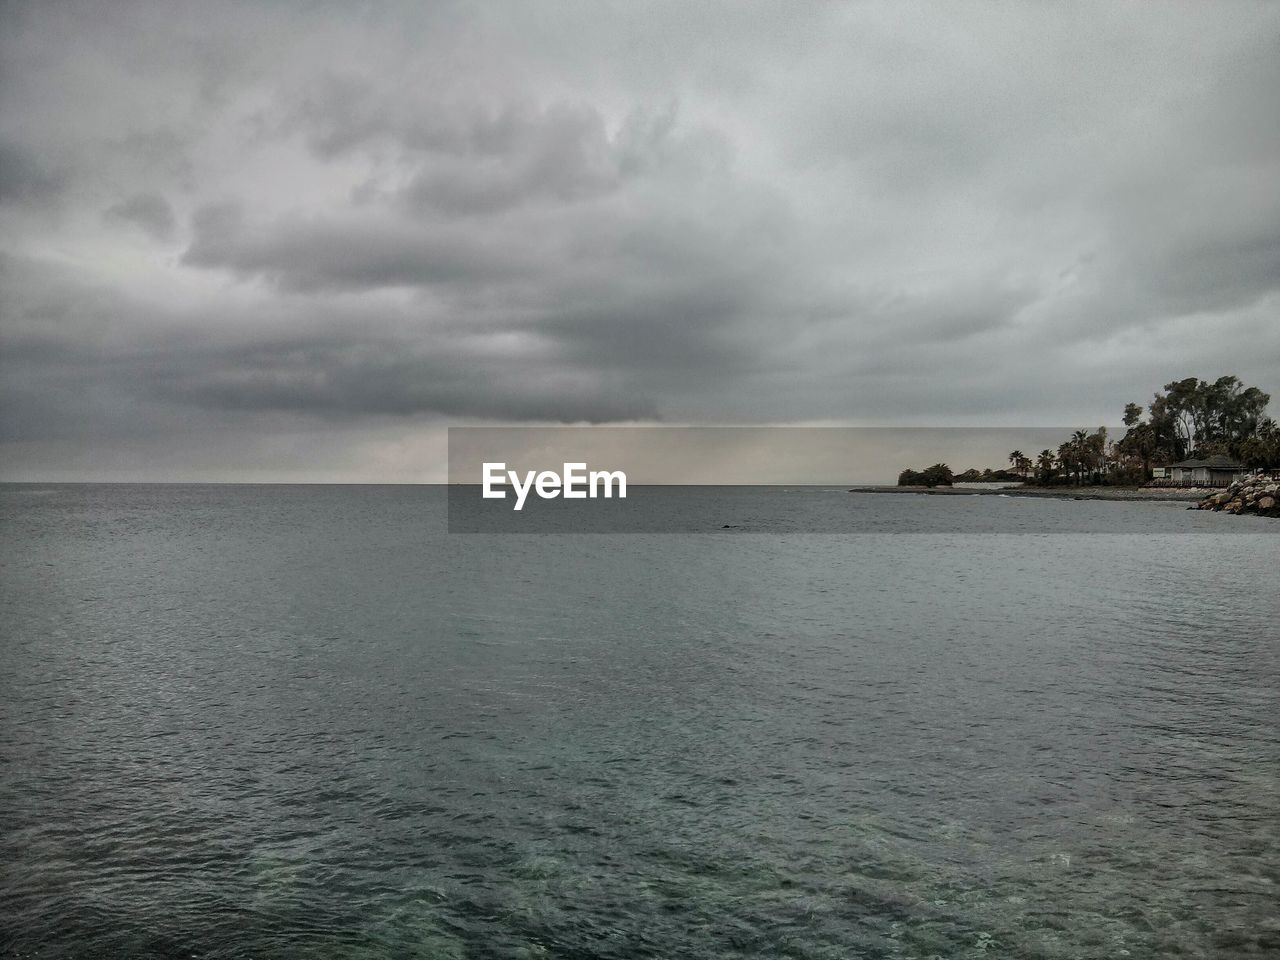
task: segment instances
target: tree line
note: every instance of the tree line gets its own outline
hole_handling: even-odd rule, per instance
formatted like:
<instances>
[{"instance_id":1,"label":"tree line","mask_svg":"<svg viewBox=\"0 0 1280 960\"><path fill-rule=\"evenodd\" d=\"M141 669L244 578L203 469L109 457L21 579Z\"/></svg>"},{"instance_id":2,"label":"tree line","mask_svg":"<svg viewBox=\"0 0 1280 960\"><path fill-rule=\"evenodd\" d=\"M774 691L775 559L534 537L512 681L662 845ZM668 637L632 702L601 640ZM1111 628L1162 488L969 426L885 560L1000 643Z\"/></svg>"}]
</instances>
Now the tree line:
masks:
<instances>
[{"instance_id":1,"label":"tree line","mask_svg":"<svg viewBox=\"0 0 1280 960\"><path fill-rule=\"evenodd\" d=\"M1221 455L1251 468L1280 469L1280 427L1265 413L1271 396L1254 386L1246 387L1236 376L1223 376L1211 382L1193 377L1172 381L1156 392L1150 404L1128 403L1123 410L1124 434L1113 441L1104 426L1094 431L1077 430L1054 450L1046 448L1033 458L1016 449L1008 457L1010 470L969 471L956 476L946 464L936 464L922 471L905 470L899 477L899 485L945 486L957 481L1018 479L1042 485L1089 484L1137 485L1152 479L1155 466Z\"/></svg>"}]
</instances>

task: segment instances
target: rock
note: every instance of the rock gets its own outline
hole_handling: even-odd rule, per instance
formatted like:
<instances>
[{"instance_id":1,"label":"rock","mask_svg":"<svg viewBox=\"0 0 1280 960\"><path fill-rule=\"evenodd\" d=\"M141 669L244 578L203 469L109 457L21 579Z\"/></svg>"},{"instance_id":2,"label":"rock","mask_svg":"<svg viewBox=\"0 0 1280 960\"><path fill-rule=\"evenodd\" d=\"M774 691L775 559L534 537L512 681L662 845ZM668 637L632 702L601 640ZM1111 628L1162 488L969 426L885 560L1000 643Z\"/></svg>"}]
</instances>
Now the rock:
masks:
<instances>
[{"instance_id":1,"label":"rock","mask_svg":"<svg viewBox=\"0 0 1280 960\"><path fill-rule=\"evenodd\" d=\"M1269 516L1280 516L1280 483L1273 477L1258 474L1230 482L1226 488L1209 493L1195 505L1195 509L1222 511L1234 514L1255 514Z\"/></svg>"}]
</instances>

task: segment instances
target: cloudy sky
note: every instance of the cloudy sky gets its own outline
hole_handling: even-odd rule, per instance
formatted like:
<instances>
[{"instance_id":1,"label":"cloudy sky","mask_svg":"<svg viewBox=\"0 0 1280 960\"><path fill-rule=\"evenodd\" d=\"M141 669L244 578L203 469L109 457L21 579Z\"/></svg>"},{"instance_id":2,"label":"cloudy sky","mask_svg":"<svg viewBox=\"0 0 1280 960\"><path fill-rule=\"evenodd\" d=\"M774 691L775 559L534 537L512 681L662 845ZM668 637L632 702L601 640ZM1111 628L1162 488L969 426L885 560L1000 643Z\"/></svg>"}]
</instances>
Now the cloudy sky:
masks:
<instances>
[{"instance_id":1,"label":"cloudy sky","mask_svg":"<svg viewBox=\"0 0 1280 960\"><path fill-rule=\"evenodd\" d=\"M1280 5L1268 4L935 4L573 2L569 3L0 3L0 477L11 479L205 479L430 480L444 477L443 427L464 423L608 423L1115 424L1122 406L1174 378L1235 373L1280 397Z\"/></svg>"}]
</instances>

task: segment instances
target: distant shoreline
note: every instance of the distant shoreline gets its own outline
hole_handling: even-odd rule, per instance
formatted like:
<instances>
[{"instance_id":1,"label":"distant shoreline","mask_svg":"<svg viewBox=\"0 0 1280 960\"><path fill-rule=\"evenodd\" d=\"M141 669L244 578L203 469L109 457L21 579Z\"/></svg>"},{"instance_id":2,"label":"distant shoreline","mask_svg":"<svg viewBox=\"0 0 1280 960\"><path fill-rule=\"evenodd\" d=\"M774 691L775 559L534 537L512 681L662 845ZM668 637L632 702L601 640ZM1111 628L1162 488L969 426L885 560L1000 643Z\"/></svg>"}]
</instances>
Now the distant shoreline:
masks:
<instances>
[{"instance_id":1,"label":"distant shoreline","mask_svg":"<svg viewBox=\"0 0 1280 960\"><path fill-rule=\"evenodd\" d=\"M880 485L849 488L849 493L879 493L954 496L1000 496L1075 500L1198 502L1208 494L1201 489L1112 487L1063 488L994 487L990 489L940 486L936 487Z\"/></svg>"}]
</instances>

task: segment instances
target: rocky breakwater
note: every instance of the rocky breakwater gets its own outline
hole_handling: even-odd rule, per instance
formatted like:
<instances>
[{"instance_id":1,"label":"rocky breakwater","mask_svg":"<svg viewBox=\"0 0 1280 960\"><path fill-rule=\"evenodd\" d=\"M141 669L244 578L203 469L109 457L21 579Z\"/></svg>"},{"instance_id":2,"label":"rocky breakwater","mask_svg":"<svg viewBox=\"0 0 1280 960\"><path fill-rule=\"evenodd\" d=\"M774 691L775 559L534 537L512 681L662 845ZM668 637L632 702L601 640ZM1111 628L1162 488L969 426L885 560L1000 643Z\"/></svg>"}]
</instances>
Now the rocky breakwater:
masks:
<instances>
[{"instance_id":1,"label":"rocky breakwater","mask_svg":"<svg viewBox=\"0 0 1280 960\"><path fill-rule=\"evenodd\" d=\"M1221 511L1237 514L1253 514L1272 517L1280 517L1280 482L1264 475L1255 475L1231 483L1229 487L1202 500L1196 505L1198 509Z\"/></svg>"}]
</instances>

